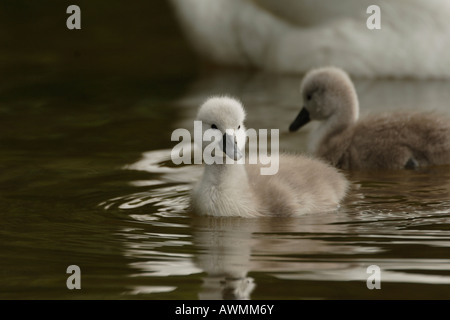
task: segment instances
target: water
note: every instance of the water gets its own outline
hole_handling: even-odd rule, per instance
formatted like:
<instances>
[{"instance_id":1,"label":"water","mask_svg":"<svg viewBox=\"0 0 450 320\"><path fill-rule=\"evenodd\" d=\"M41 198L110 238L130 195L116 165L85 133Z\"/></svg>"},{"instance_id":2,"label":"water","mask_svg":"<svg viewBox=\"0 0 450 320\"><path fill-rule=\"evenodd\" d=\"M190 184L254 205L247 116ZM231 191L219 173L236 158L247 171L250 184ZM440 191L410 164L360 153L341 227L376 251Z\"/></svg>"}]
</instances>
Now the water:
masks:
<instances>
[{"instance_id":1,"label":"water","mask_svg":"<svg viewBox=\"0 0 450 320\"><path fill-rule=\"evenodd\" d=\"M0 299L331 299L450 298L450 166L412 171L347 172L352 183L352 191L338 212L307 215L298 218L226 219L197 217L189 208L189 192L202 171L200 166L174 166L170 161L171 131L179 127L190 128L199 103L206 96L222 91L241 97L248 110L247 126L255 128L280 128L281 149L304 152L306 131L288 135L287 127L298 111L298 77L278 77L235 71L219 72L173 82L171 78L161 80L170 88L165 91L152 90L155 79L110 79L107 86L98 79L87 81L72 80L64 87L57 78L35 80L41 90L25 94L23 84L14 85L19 89L4 89L1 107L1 141L0 210L2 223L0 229ZM404 107L414 109L434 108L446 113L447 91L441 90L448 82L386 82L357 82L362 101L372 112L387 111L404 98ZM78 265L81 269L81 290L67 290L68 265ZM369 290L366 285L369 265L378 265L381 269L381 290ZM391 96L377 109L377 92L386 92L393 87Z\"/></svg>"}]
</instances>

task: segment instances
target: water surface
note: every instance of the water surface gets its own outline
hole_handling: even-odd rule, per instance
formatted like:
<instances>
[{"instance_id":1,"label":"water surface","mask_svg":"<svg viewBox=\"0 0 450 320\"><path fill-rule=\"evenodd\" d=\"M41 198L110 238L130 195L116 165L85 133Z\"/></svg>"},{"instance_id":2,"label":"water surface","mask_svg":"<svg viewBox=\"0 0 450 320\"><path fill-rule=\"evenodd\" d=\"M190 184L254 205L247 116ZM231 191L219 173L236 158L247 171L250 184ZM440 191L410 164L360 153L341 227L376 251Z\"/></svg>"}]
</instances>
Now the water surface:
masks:
<instances>
[{"instance_id":1,"label":"water surface","mask_svg":"<svg viewBox=\"0 0 450 320\"><path fill-rule=\"evenodd\" d=\"M7 299L333 299L450 298L450 166L436 167L412 171L347 172L352 184L351 193L337 212L313 214L295 218L227 219L198 217L189 208L189 194L202 169L198 166L174 166L170 161L171 131L182 126L190 129L198 106L205 97L220 92L240 97L247 107L249 128L279 128L281 150L304 152L308 129L290 135L286 129L300 108L298 89L299 77L278 77L233 70L183 78L107 77L72 78L58 74L14 83L3 82L0 109L1 168L0 179L0 244L0 298ZM388 111L401 108L412 110L436 110L448 114L449 83L440 81L375 81L361 80L356 83L364 113ZM369 290L366 285L367 269L371 264L381 267L381 290ZM74 264L81 268L81 290L68 290L66 268Z\"/></svg>"}]
</instances>

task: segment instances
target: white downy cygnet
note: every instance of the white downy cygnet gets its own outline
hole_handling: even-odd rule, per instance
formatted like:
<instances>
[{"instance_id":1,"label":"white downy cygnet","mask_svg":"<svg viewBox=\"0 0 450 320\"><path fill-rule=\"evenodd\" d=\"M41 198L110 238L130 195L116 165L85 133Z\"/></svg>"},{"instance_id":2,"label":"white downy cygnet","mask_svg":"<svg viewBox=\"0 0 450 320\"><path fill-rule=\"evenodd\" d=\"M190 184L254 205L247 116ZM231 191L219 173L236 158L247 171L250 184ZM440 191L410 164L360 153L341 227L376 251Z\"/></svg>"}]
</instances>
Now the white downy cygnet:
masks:
<instances>
[{"instance_id":1,"label":"white downy cygnet","mask_svg":"<svg viewBox=\"0 0 450 320\"><path fill-rule=\"evenodd\" d=\"M235 216L246 217L269 216L292 216L315 212L333 211L337 209L348 188L348 182L342 173L325 163L305 156L279 155L278 159L279 169L275 175L261 175L260 169L262 165L258 164L233 163L227 164L225 160L222 164L218 163L205 164L203 176L194 188L192 195L192 208L196 214L214 216ZM223 138L216 142L222 153L221 157L228 157L235 160L242 158L246 142L246 130L244 126L245 112L240 102L232 98L226 97L214 97L207 100L199 109L197 119L202 122L203 135L208 129L219 130L218 135ZM203 142L203 151L212 142ZM235 131L230 135L230 129Z\"/></svg>"},{"instance_id":2,"label":"white downy cygnet","mask_svg":"<svg viewBox=\"0 0 450 320\"><path fill-rule=\"evenodd\" d=\"M344 169L412 169L425 166L446 164L450 163L450 119L438 115L430 112L397 112L367 117L359 121L359 107L358 98L353 83L347 73L340 69L333 67L326 67L312 70L305 75L301 85L301 93L304 103L302 110L288 129L294 132L311 120L316 120L320 122L317 128L311 131L308 141L308 148L314 155L327 161L334 166Z\"/></svg>"}]
</instances>

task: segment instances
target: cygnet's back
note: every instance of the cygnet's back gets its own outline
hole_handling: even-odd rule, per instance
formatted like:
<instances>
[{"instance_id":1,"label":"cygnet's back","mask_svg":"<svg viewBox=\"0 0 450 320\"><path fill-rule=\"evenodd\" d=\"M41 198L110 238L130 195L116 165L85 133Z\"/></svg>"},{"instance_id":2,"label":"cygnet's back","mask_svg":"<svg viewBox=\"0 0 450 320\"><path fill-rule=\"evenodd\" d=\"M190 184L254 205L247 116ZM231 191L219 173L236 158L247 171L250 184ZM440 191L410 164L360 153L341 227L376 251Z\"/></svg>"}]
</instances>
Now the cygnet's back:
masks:
<instances>
[{"instance_id":1,"label":"cygnet's back","mask_svg":"<svg viewBox=\"0 0 450 320\"><path fill-rule=\"evenodd\" d=\"M350 146L341 156L339 167L344 168L367 168L412 169L432 165L441 165L450 163L450 121L431 113L393 113L393 114L367 118L357 123L354 127L352 140ZM324 158L331 157L329 150L322 148L320 152Z\"/></svg>"},{"instance_id":2,"label":"cygnet's back","mask_svg":"<svg viewBox=\"0 0 450 320\"><path fill-rule=\"evenodd\" d=\"M270 215L293 215L306 213L331 211L337 209L341 200L345 196L348 186L348 182L341 173L334 168L318 160L305 156L297 155L281 154L279 157L279 171L274 175L260 175L260 169L261 165L248 165L246 166L251 189L261 205L263 213Z\"/></svg>"}]
</instances>

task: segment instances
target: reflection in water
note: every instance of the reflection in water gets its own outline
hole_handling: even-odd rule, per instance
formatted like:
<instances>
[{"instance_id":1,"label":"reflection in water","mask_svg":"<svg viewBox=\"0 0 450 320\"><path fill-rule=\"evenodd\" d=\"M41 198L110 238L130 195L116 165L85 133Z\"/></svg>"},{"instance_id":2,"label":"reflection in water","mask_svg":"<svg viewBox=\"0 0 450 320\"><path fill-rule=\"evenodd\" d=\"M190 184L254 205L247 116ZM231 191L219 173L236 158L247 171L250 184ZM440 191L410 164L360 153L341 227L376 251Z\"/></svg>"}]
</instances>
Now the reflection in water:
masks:
<instances>
[{"instance_id":1,"label":"reflection in water","mask_svg":"<svg viewBox=\"0 0 450 320\"><path fill-rule=\"evenodd\" d=\"M200 299L224 299L281 298L317 297L301 291L302 286L277 287L277 281L303 282L308 281L328 282L328 286L338 286L350 281L358 283L358 298L370 294L365 285L368 276L367 267L373 264L380 266L382 273L382 284L423 284L448 285L450 281L450 260L447 254L450 243L450 167L438 167L415 171L348 172L354 188L338 213L318 213L295 218L263 218L255 219L200 217L189 214L189 195L192 181L197 180L202 166L169 167L170 150L157 150L144 154L141 160L124 168L128 170L138 170L150 175L151 180L159 183L132 182L133 186L147 190L105 201L102 205L105 209L119 208L128 213L130 218L142 224L142 228L123 229L119 234L123 239L124 256L130 259L129 267L135 271L129 276L143 281L124 293L128 295L164 294L168 297L188 288ZM259 291L262 276L272 278L274 292L285 290L289 293L274 296L270 291ZM201 285L193 288L178 280L201 277ZM136 209L148 208L148 212Z\"/></svg>"},{"instance_id":2,"label":"reflection in water","mask_svg":"<svg viewBox=\"0 0 450 320\"><path fill-rule=\"evenodd\" d=\"M125 292L124 294L135 295L144 294L159 293L166 292L170 292L176 289L176 287L162 286L134 286L129 292Z\"/></svg>"},{"instance_id":3,"label":"reflection in water","mask_svg":"<svg viewBox=\"0 0 450 320\"><path fill-rule=\"evenodd\" d=\"M203 284L202 289L199 294L199 299L248 299L255 286L253 279L247 275L251 268L252 234L257 231L257 223L254 219L232 218L198 217L193 219L194 237L194 244L201 250L196 259L197 265L207 273L203 280Z\"/></svg>"}]
</instances>

